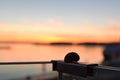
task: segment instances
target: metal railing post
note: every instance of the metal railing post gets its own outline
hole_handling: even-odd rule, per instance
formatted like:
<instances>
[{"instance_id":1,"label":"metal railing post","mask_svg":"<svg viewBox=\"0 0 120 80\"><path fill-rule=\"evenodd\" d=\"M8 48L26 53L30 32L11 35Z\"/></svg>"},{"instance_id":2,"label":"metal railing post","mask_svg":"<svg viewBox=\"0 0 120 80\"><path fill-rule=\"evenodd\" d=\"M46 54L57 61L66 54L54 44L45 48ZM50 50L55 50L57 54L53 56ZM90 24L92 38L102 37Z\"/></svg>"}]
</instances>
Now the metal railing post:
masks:
<instances>
[{"instance_id":1,"label":"metal railing post","mask_svg":"<svg viewBox=\"0 0 120 80\"><path fill-rule=\"evenodd\" d=\"M62 75L63 77L62 73L63 72L58 72L58 80L62 80Z\"/></svg>"}]
</instances>

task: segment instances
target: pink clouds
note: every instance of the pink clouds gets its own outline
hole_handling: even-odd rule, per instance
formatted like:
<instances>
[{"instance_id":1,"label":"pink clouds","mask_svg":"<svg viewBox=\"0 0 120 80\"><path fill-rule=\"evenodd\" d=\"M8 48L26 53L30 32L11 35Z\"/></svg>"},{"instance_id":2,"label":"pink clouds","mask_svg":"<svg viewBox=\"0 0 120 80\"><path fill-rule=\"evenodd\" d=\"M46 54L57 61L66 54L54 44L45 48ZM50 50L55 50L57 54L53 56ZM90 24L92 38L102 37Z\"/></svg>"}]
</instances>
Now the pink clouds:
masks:
<instances>
[{"instance_id":1,"label":"pink clouds","mask_svg":"<svg viewBox=\"0 0 120 80\"><path fill-rule=\"evenodd\" d=\"M48 24L50 24L54 26L61 26L63 23L60 21L56 19L51 19L53 18L49 19L48 20Z\"/></svg>"},{"instance_id":2,"label":"pink clouds","mask_svg":"<svg viewBox=\"0 0 120 80\"><path fill-rule=\"evenodd\" d=\"M48 18L48 19L42 22L40 22L38 23L37 21L37 25L45 27L59 27L63 25L63 22L58 19L54 18Z\"/></svg>"},{"instance_id":3,"label":"pink clouds","mask_svg":"<svg viewBox=\"0 0 120 80\"><path fill-rule=\"evenodd\" d=\"M112 26L119 26L120 28L120 21L115 19L109 19L105 21Z\"/></svg>"},{"instance_id":4,"label":"pink clouds","mask_svg":"<svg viewBox=\"0 0 120 80\"><path fill-rule=\"evenodd\" d=\"M94 35L103 35L101 36L109 35L114 36L112 35L117 36L115 35L120 36L120 21L118 20L112 19L108 19L107 21L106 19L106 23L110 26L102 26L96 25L90 20L84 23L85 24L81 25L85 27L81 29L84 29L84 31L87 31L85 32L89 34L90 33ZM81 26L80 24L79 26ZM87 25L86 26L86 24L87 24Z\"/></svg>"},{"instance_id":5,"label":"pink clouds","mask_svg":"<svg viewBox=\"0 0 120 80\"><path fill-rule=\"evenodd\" d=\"M27 17L21 17L20 19L19 17L19 22L23 24L30 24L32 22L31 19L30 19Z\"/></svg>"}]
</instances>

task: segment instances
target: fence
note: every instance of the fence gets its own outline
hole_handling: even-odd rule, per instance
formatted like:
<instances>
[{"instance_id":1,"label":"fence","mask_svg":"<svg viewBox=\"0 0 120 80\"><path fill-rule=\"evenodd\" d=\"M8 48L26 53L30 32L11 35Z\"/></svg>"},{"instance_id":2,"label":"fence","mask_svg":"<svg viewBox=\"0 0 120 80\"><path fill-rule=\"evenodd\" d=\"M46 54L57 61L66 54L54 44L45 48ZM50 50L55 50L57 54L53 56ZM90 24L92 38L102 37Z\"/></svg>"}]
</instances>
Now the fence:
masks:
<instances>
[{"instance_id":1,"label":"fence","mask_svg":"<svg viewBox=\"0 0 120 80\"><path fill-rule=\"evenodd\" d=\"M0 65L19 65L26 64L24 65L35 64L44 64L42 65L46 64L50 64L54 65L51 67L53 67L53 71L58 71L58 80L63 80L63 73L71 74L73 75L80 76L85 78L90 77L94 77L91 79L96 80L106 80L104 79L108 80L108 75L107 77L106 74L109 75L109 79L110 78L109 80L114 80L113 79L112 75L113 76L115 76L114 78L115 79L120 80L120 68L113 67L107 66L100 66L96 64L92 64L88 65L79 63L65 63L64 61L60 61L54 60L53 61L43 62L1 62ZM102 74L102 76L98 76L100 75ZM116 77L117 74L118 77Z\"/></svg>"}]
</instances>

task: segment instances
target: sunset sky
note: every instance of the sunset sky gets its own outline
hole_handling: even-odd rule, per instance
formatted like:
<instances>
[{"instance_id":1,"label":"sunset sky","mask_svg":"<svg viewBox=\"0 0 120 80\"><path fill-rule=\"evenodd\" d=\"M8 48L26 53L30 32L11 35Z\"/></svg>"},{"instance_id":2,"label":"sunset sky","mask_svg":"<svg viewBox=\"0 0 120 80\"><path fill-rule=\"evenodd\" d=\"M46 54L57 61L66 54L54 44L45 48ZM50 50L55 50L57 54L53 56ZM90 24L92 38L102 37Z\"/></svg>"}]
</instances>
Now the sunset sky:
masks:
<instances>
[{"instance_id":1,"label":"sunset sky","mask_svg":"<svg viewBox=\"0 0 120 80\"><path fill-rule=\"evenodd\" d=\"M61 41L64 42L68 41L77 43L78 42L111 42L115 41L120 42L120 0L0 0L0 41L19 41L38 42L45 42L45 43Z\"/></svg>"}]
</instances>

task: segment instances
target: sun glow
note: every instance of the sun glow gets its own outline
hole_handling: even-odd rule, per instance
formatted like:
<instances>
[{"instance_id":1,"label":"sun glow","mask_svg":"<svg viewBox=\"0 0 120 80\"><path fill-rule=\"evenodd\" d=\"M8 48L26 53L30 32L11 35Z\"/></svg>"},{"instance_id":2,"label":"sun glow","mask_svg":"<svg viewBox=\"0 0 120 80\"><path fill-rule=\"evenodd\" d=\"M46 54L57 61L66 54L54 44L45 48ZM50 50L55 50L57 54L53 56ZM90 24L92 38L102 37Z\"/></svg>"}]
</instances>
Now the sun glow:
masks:
<instances>
[{"instance_id":1,"label":"sun glow","mask_svg":"<svg viewBox=\"0 0 120 80\"><path fill-rule=\"evenodd\" d=\"M3 37L0 40L1 41L7 41L24 42L38 42L42 43L59 42L70 42L74 43L85 42L106 42L104 43L111 42L119 42L120 40L119 41L120 35L120 27L99 27L92 25L75 25L71 26L67 25L61 25L63 26L62 27L59 26L50 26L49 24L45 25L37 25L35 24L31 26L30 24L28 25L11 24L0 24L1 28L0 26L0 37ZM63 27L64 26L64 28L61 28ZM85 26L83 27L80 26ZM74 26L76 27L73 27Z\"/></svg>"},{"instance_id":2,"label":"sun glow","mask_svg":"<svg viewBox=\"0 0 120 80\"><path fill-rule=\"evenodd\" d=\"M51 42L57 42L65 40L64 39L64 38L57 36L46 36L39 38L43 41L42 42L48 43Z\"/></svg>"}]
</instances>

